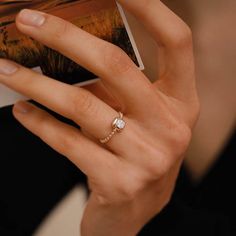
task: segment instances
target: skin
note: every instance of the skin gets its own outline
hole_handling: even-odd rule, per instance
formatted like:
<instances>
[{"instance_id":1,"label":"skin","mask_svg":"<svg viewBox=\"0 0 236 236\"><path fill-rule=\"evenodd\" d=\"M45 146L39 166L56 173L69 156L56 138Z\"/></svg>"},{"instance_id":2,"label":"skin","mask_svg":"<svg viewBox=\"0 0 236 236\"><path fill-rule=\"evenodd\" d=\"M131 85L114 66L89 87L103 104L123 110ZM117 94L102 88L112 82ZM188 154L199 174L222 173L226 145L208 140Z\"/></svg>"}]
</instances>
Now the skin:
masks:
<instances>
[{"instance_id":1,"label":"skin","mask_svg":"<svg viewBox=\"0 0 236 236\"><path fill-rule=\"evenodd\" d=\"M19 102L14 106L13 113L19 122L53 148L68 158L82 171L87 175L91 193L84 214L81 227L81 235L115 235L136 235L145 224L154 216L160 212L170 199L184 155L191 139L192 130L196 122L199 111L199 102L196 90L191 31L187 25L160 1L142 0L138 1L126 0L119 0L121 4L144 24L158 47L158 76L157 81L153 83L144 75L121 49L109 43L97 38L58 18L40 12L25 10L21 11L16 20L17 27L22 32L52 48L62 53L100 77L101 81L86 88L79 88L56 81L7 60L0 59L0 82L9 87L42 104L52 110L74 121L82 127L82 131L61 122L57 120L46 112L26 102ZM126 124L125 130L115 135L105 146L96 141L105 137L111 132L111 122L117 115L118 110L123 111ZM28 17L33 20L34 26L27 21Z\"/></svg>"},{"instance_id":2,"label":"skin","mask_svg":"<svg viewBox=\"0 0 236 236\"><path fill-rule=\"evenodd\" d=\"M232 0L225 1L221 0L215 0L214 4L209 1L194 1L192 8L196 15L198 12L199 17L193 21L192 28L195 33L195 47L197 79L197 90L198 88L201 104L201 115L196 127L190 147L187 153L186 164L191 172L194 180L199 182L214 165L235 129L236 121L236 100L235 91L236 83L235 76L236 72L235 61L236 50L235 46L236 34L232 29L236 20L235 12L236 8L236 2Z\"/></svg>"},{"instance_id":3,"label":"skin","mask_svg":"<svg viewBox=\"0 0 236 236\"><path fill-rule=\"evenodd\" d=\"M235 91L236 83L235 76L236 72L235 61L236 50L235 46L236 34L233 29L236 19L235 13L236 7L236 2L233 0L223 1L225 0L215 0L214 2L209 0L190 1L186 0L175 0L177 1L166 0L165 2L181 16L190 26L193 32L194 44L194 50L196 66L196 75L197 87L201 105L201 113L198 121L193 133L193 137L185 159L185 165L191 174L193 180L198 184L204 178L214 165L235 129L236 121L236 100Z\"/></svg>"},{"instance_id":4,"label":"skin","mask_svg":"<svg viewBox=\"0 0 236 236\"><path fill-rule=\"evenodd\" d=\"M236 100L235 91L236 83L235 76L236 72L235 61L235 49L236 33L232 30L236 20L235 12L236 8L236 2L233 0L228 0L227 3L223 0L216 0L213 2L210 0L191 1L187 0L165 0L164 3L183 19L191 27L193 34L194 52L196 68L196 82L201 105L201 112L196 126L194 130L192 139L185 158L185 166L191 175L191 179L196 183L200 183L214 165L235 129L236 119ZM156 50L155 43L142 26L131 14L127 14L129 23L136 40L140 52L146 68L145 73L148 77L154 81L157 77L156 72Z\"/></svg>"}]
</instances>

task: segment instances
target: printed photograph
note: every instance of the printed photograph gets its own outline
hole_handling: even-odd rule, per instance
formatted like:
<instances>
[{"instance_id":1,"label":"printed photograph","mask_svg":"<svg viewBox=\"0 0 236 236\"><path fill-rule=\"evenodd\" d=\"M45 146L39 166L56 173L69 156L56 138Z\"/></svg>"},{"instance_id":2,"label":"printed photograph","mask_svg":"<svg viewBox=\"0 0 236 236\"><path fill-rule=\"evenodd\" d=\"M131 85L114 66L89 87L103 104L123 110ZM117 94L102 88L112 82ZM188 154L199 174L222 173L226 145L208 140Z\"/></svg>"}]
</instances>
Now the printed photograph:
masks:
<instances>
[{"instance_id":1,"label":"printed photograph","mask_svg":"<svg viewBox=\"0 0 236 236\"><path fill-rule=\"evenodd\" d=\"M18 32L15 25L15 16L21 9L28 8L43 11L50 14L55 15L69 21L84 30L94 35L110 42L122 48L138 66L140 66L124 22L123 21L119 10L115 1L111 0L25 0L11 1L9 0L2 0L0 3L0 58L5 58L13 60L29 68L39 68L46 75L66 83L73 84L90 80L96 78L96 76L67 58L57 52Z\"/></svg>"}]
</instances>

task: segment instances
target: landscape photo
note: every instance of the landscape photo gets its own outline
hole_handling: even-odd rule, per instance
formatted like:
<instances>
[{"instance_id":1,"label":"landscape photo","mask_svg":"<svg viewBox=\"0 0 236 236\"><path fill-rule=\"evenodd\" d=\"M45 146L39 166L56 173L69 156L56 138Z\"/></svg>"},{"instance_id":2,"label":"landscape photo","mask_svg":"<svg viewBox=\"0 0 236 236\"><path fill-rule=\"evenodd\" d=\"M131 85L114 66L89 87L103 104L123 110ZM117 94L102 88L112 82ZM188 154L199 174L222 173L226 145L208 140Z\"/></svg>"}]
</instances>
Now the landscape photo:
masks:
<instances>
[{"instance_id":1,"label":"landscape photo","mask_svg":"<svg viewBox=\"0 0 236 236\"><path fill-rule=\"evenodd\" d=\"M46 75L66 83L73 84L90 80L96 78L96 76L64 56L34 40L22 34L16 29L15 22L15 16L21 9L28 8L43 11L60 17L74 24L84 30L94 35L110 42L122 48L138 66L140 66L136 54L120 12L115 1L111 0L26 0L19 0L17 1L3 0L0 3L0 58L5 58L13 60L29 68L39 68ZM73 47L73 45L69 45L68 46Z\"/></svg>"}]
</instances>

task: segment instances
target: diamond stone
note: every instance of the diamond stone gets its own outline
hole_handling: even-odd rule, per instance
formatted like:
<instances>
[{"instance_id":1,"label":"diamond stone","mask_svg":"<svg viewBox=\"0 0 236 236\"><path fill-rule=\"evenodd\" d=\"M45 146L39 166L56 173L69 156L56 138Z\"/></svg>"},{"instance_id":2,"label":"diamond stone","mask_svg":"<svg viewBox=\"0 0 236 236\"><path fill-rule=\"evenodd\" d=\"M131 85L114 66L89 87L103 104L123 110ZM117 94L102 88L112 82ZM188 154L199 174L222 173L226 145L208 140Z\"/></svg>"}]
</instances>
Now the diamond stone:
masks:
<instances>
[{"instance_id":1,"label":"diamond stone","mask_svg":"<svg viewBox=\"0 0 236 236\"><path fill-rule=\"evenodd\" d=\"M119 118L116 118L114 124L114 126L120 130L124 129L126 123L125 122L125 121Z\"/></svg>"}]
</instances>

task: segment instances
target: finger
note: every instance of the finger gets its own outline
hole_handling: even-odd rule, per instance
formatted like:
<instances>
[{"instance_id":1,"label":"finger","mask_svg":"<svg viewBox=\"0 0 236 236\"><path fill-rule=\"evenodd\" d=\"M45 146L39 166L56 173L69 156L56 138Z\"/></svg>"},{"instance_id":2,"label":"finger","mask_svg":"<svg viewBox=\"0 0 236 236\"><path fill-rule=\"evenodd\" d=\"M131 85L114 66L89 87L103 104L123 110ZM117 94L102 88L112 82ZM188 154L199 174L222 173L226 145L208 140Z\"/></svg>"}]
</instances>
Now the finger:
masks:
<instances>
[{"instance_id":1,"label":"finger","mask_svg":"<svg viewBox=\"0 0 236 236\"><path fill-rule=\"evenodd\" d=\"M29 103L23 102L18 102L13 109L13 113L17 120L26 128L41 139L55 150L65 156L70 160L83 172L90 177L95 178L99 178L103 172L107 171L114 161L115 160L115 156L108 152L106 149L102 148L82 135L80 131L70 126L59 121L50 115L46 112L36 107Z\"/></svg>"},{"instance_id":2,"label":"finger","mask_svg":"<svg viewBox=\"0 0 236 236\"><path fill-rule=\"evenodd\" d=\"M69 85L49 78L43 75L4 59L0 59L0 82L12 89L32 99L54 111L74 121L95 137L99 139L110 133L112 120L117 116L117 112L105 103L88 91L82 88Z\"/></svg>"},{"instance_id":3,"label":"finger","mask_svg":"<svg viewBox=\"0 0 236 236\"><path fill-rule=\"evenodd\" d=\"M83 86L83 88L89 91L97 97L107 104L115 110L118 111L122 111L126 109L120 104L119 105L119 100L118 102L111 93L104 85L101 81L97 81L97 82L87 85Z\"/></svg>"},{"instance_id":4,"label":"finger","mask_svg":"<svg viewBox=\"0 0 236 236\"><path fill-rule=\"evenodd\" d=\"M187 99L193 94L193 90L195 90L194 69L191 32L188 26L159 0L141 0L137 1L129 0L118 0L124 7L138 18L145 26L159 45L159 54L162 55L160 59L161 69L160 76L161 82L157 82L155 85L162 87L167 92L176 97Z\"/></svg>"},{"instance_id":5,"label":"finger","mask_svg":"<svg viewBox=\"0 0 236 236\"><path fill-rule=\"evenodd\" d=\"M185 23L172 11L167 7L159 0L142 0L134 2L133 0L118 0L118 2L139 19L143 21L142 22L150 32L156 41L158 42L160 46L163 46L169 49L173 49L178 50L175 46L176 46L176 39L173 37L174 35L179 41L180 39L189 40L189 38L185 38L187 33L191 34L190 33L189 29Z\"/></svg>"},{"instance_id":6,"label":"finger","mask_svg":"<svg viewBox=\"0 0 236 236\"><path fill-rule=\"evenodd\" d=\"M72 24L57 17L36 11L24 10L17 16L16 22L18 29L25 34L58 51L95 74L103 80L103 81L112 92L114 96L120 100L123 105L132 109L135 105L140 107L145 102L139 95L143 92L150 97L150 88L151 84L141 71L137 67L124 51L118 47L94 36L80 29ZM138 101L135 104L134 101Z\"/></svg>"}]
</instances>

